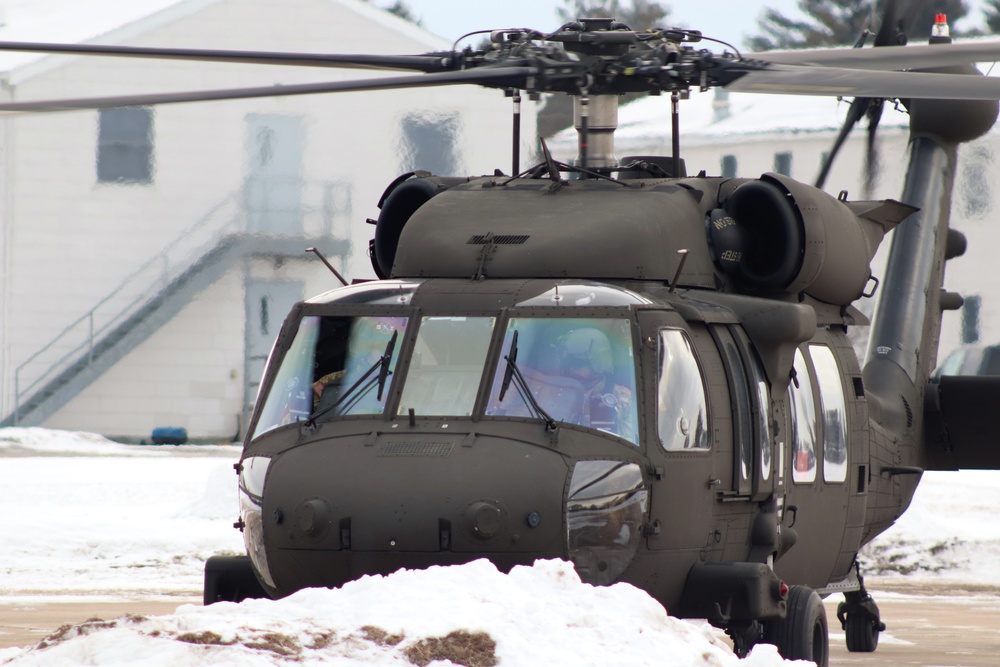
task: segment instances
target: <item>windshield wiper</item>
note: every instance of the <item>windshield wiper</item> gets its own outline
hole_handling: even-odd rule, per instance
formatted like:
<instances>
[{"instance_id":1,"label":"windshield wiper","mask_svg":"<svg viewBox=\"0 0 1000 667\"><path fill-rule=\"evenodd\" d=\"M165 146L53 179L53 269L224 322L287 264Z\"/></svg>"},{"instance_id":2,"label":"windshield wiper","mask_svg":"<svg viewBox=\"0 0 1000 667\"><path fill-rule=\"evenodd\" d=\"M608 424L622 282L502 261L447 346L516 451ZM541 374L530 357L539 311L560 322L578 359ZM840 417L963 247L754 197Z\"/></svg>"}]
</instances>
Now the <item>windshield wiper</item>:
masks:
<instances>
[{"instance_id":1,"label":"windshield wiper","mask_svg":"<svg viewBox=\"0 0 1000 667\"><path fill-rule=\"evenodd\" d=\"M385 385L387 378L391 373L389 369L395 344L397 340L398 332L394 330L386 349L380 361L381 366L379 370L377 399L381 402Z\"/></svg>"},{"instance_id":2,"label":"windshield wiper","mask_svg":"<svg viewBox=\"0 0 1000 667\"><path fill-rule=\"evenodd\" d=\"M308 427L314 427L317 419L333 410L345 402L348 398L352 397L359 387L364 383L364 389L354 397L354 404L369 392L372 386L377 380L378 386L377 398L381 402L386 380L391 373L389 369L393 352L398 335L398 331L394 331L386 347L384 354L369 367L362 376L343 393L334 403L314 412L305 420L304 425ZM378 376L366 382L376 369L380 370Z\"/></svg>"},{"instance_id":3,"label":"windshield wiper","mask_svg":"<svg viewBox=\"0 0 1000 667\"><path fill-rule=\"evenodd\" d=\"M557 430L557 424L553 417L546 412L536 400L516 362L518 348L517 347L518 332L514 330L508 354L503 357L508 362L498 398L502 402L513 379L521 399L534 411L534 417L544 419L546 431L551 432Z\"/></svg>"},{"instance_id":4,"label":"windshield wiper","mask_svg":"<svg viewBox=\"0 0 1000 667\"><path fill-rule=\"evenodd\" d=\"M499 394L498 400L502 402L509 388L512 379L517 357L518 351L517 343L518 339L518 331L514 329L508 355L503 358L508 361L507 365Z\"/></svg>"}]
</instances>

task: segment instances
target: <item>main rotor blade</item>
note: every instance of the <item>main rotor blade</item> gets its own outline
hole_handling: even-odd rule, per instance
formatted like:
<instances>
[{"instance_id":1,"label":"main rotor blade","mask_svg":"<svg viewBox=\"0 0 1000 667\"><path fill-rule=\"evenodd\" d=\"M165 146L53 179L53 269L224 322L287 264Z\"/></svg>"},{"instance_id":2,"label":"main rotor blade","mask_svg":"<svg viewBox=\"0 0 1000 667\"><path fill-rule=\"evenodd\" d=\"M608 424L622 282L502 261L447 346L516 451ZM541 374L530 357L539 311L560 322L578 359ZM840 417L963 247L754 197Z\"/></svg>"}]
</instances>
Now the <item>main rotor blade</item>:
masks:
<instances>
[{"instance_id":1,"label":"main rotor blade","mask_svg":"<svg viewBox=\"0 0 1000 667\"><path fill-rule=\"evenodd\" d=\"M991 62L1000 60L1000 41L906 46L884 46L858 49L846 48L764 52L743 54L744 58L760 60L777 64L823 67L844 67L866 70L895 70L916 69L981 62Z\"/></svg>"},{"instance_id":2,"label":"main rotor blade","mask_svg":"<svg viewBox=\"0 0 1000 667\"><path fill-rule=\"evenodd\" d=\"M66 44L0 41L0 51L20 51L41 53L158 59L291 66L359 69L408 70L427 72L449 71L450 53L414 55L330 54L306 53L288 53L257 51L192 49L81 44Z\"/></svg>"},{"instance_id":3,"label":"main rotor blade","mask_svg":"<svg viewBox=\"0 0 1000 667\"><path fill-rule=\"evenodd\" d=\"M776 64L763 69L750 71L724 87L732 91L757 93L826 96L935 99L1000 100L1000 78L960 74L945 74L914 72L884 72L838 68L799 66Z\"/></svg>"},{"instance_id":4,"label":"main rotor blade","mask_svg":"<svg viewBox=\"0 0 1000 667\"><path fill-rule=\"evenodd\" d=\"M536 69L531 67L508 67L502 68L473 70L310 84L281 85L223 90L178 92L157 94L0 103L0 112L48 112L166 104L329 93L370 91L468 84L486 85L493 87L520 86L526 78L537 75Z\"/></svg>"},{"instance_id":5,"label":"main rotor blade","mask_svg":"<svg viewBox=\"0 0 1000 667\"><path fill-rule=\"evenodd\" d=\"M871 98L864 98L860 97L854 99L849 106L845 120L840 129L832 147L824 160L819 174L814 184L816 188L822 189L834 161L847 137L856 124L865 114L871 102Z\"/></svg>"}]
</instances>

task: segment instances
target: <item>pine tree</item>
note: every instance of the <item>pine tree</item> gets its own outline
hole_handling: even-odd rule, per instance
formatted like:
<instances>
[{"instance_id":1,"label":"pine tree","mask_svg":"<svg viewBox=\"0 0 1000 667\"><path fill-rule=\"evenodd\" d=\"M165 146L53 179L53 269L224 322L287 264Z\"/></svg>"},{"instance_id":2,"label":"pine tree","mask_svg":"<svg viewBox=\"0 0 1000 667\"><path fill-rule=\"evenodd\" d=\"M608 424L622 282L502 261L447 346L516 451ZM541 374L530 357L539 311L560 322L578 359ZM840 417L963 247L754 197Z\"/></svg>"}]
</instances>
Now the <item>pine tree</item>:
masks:
<instances>
[{"instance_id":1,"label":"pine tree","mask_svg":"<svg viewBox=\"0 0 1000 667\"><path fill-rule=\"evenodd\" d=\"M985 19L987 32L991 34L996 34L1000 33L1000 0L987 0L984 4L983 11Z\"/></svg>"},{"instance_id":2,"label":"pine tree","mask_svg":"<svg viewBox=\"0 0 1000 667\"><path fill-rule=\"evenodd\" d=\"M878 31L885 0L877 0L873 8L871 0L799 0L799 9L807 18L799 20L788 17L773 9L768 9L758 21L759 34L749 37L748 43L755 52L778 49L848 46L854 44L866 29L873 33ZM952 34L956 36L955 23L967 15L969 10L967 0L915 0L908 3L903 0L896 0L905 20L904 31L914 42L929 36L936 13L945 13L952 28ZM990 0L994 5L1000 0Z\"/></svg>"},{"instance_id":3,"label":"pine tree","mask_svg":"<svg viewBox=\"0 0 1000 667\"><path fill-rule=\"evenodd\" d=\"M372 0L362 0L377 6L387 12L412 23L418 26L422 26L422 19L416 16L404 0L395 0L387 5L382 2L372 3Z\"/></svg>"},{"instance_id":4,"label":"pine tree","mask_svg":"<svg viewBox=\"0 0 1000 667\"><path fill-rule=\"evenodd\" d=\"M664 22L669 16L669 8L654 0L632 0L628 6L617 0L565 0L567 6L557 9L558 16L564 21L574 21L579 18L613 18L627 25L634 30L644 30L657 27L665 27Z\"/></svg>"},{"instance_id":5,"label":"pine tree","mask_svg":"<svg viewBox=\"0 0 1000 667\"><path fill-rule=\"evenodd\" d=\"M395 0L392 4L388 5L385 10L418 26L422 26L422 19L418 18L403 0Z\"/></svg>"}]
</instances>

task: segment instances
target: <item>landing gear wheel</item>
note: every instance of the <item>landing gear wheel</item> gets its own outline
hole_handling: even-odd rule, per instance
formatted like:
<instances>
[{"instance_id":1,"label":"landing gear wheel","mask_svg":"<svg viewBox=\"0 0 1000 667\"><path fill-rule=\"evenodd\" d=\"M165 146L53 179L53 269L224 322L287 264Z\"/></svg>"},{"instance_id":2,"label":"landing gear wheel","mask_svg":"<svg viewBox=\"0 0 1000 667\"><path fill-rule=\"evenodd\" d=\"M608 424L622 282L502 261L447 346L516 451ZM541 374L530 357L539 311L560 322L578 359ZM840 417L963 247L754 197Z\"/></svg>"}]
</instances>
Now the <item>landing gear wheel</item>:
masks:
<instances>
[{"instance_id":1,"label":"landing gear wheel","mask_svg":"<svg viewBox=\"0 0 1000 667\"><path fill-rule=\"evenodd\" d=\"M775 644L783 658L790 660L807 660L815 662L818 667L828 667L829 649L828 627L825 609L818 594L810 588L796 585L789 588L786 618L765 622L764 642Z\"/></svg>"},{"instance_id":2,"label":"landing gear wheel","mask_svg":"<svg viewBox=\"0 0 1000 667\"><path fill-rule=\"evenodd\" d=\"M881 624L868 613L862 610L847 612L844 625L847 648L849 652L874 652L877 648Z\"/></svg>"},{"instance_id":3,"label":"landing gear wheel","mask_svg":"<svg viewBox=\"0 0 1000 667\"><path fill-rule=\"evenodd\" d=\"M878 644L879 633L885 630L886 626L881 620L879 610L874 601L865 589L862 582L861 588L857 591L845 593L845 601L838 605L837 616L845 633L847 647L850 652L874 652Z\"/></svg>"},{"instance_id":4,"label":"landing gear wheel","mask_svg":"<svg viewBox=\"0 0 1000 667\"><path fill-rule=\"evenodd\" d=\"M245 556L232 557L228 556L212 556L206 561L204 577L203 602L206 606L220 601L239 602L248 598L264 598L269 597L255 575L249 557Z\"/></svg>"}]
</instances>

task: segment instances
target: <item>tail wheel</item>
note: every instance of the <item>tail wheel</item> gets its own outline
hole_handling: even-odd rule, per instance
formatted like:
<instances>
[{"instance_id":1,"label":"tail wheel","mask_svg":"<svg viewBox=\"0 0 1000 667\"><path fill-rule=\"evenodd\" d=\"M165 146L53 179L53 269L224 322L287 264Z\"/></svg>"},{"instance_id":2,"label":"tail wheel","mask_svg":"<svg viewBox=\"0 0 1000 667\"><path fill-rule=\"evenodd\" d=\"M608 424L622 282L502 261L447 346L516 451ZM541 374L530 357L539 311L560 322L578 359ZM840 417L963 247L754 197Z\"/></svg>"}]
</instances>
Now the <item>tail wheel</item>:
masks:
<instances>
[{"instance_id":1,"label":"tail wheel","mask_svg":"<svg viewBox=\"0 0 1000 667\"><path fill-rule=\"evenodd\" d=\"M775 644L783 658L790 660L806 660L815 662L818 667L828 667L829 647L828 627L825 609L818 594L810 588L796 585L789 588L786 618L765 622L764 642Z\"/></svg>"},{"instance_id":2,"label":"tail wheel","mask_svg":"<svg viewBox=\"0 0 1000 667\"><path fill-rule=\"evenodd\" d=\"M877 648L880 629L878 621L866 612L859 610L847 613L844 626L848 651L866 653L874 652Z\"/></svg>"}]
</instances>

